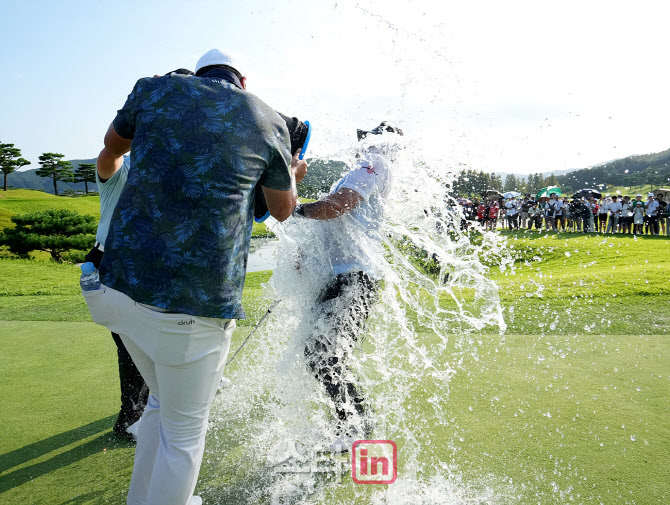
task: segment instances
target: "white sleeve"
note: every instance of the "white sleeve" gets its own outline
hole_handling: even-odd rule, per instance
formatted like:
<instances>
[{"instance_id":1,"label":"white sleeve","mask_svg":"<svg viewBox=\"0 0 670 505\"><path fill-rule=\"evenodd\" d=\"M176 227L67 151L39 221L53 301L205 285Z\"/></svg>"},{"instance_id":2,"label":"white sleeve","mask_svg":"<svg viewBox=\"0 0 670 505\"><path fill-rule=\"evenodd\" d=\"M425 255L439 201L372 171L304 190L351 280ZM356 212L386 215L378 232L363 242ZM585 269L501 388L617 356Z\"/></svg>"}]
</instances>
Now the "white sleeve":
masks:
<instances>
[{"instance_id":1,"label":"white sleeve","mask_svg":"<svg viewBox=\"0 0 670 505\"><path fill-rule=\"evenodd\" d=\"M373 163L374 158L359 161L357 167L353 169L345 175L337 189L347 188L356 191L363 199L368 200L376 190L380 191L385 184L388 177L387 168L383 163Z\"/></svg>"}]
</instances>

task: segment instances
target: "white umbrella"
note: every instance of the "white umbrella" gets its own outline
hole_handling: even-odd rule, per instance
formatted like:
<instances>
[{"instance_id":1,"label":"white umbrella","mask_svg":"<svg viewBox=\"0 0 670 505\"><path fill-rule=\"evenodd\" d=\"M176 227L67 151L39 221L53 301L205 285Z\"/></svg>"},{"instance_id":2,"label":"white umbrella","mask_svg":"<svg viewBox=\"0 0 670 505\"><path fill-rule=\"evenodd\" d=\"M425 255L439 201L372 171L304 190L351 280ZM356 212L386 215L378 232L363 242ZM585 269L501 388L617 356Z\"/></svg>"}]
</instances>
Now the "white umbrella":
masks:
<instances>
[{"instance_id":1,"label":"white umbrella","mask_svg":"<svg viewBox=\"0 0 670 505\"><path fill-rule=\"evenodd\" d=\"M503 195L506 199L509 198L513 198L521 196L521 193L514 191L510 191L503 194Z\"/></svg>"}]
</instances>

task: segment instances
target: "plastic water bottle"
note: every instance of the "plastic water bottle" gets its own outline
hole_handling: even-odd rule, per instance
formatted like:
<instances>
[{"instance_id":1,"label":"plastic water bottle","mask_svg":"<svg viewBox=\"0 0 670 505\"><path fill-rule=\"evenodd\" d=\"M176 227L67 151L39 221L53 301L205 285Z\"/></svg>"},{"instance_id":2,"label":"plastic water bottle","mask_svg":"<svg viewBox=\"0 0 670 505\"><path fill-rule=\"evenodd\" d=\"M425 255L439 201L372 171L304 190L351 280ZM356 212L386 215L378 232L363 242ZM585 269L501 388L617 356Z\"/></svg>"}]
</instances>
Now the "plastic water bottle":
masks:
<instances>
[{"instance_id":1,"label":"plastic water bottle","mask_svg":"<svg viewBox=\"0 0 670 505\"><path fill-rule=\"evenodd\" d=\"M92 262L86 262L81 265L81 269L82 273L80 280L80 285L83 291L88 291L97 290L101 288L101 283L99 277L98 271Z\"/></svg>"}]
</instances>

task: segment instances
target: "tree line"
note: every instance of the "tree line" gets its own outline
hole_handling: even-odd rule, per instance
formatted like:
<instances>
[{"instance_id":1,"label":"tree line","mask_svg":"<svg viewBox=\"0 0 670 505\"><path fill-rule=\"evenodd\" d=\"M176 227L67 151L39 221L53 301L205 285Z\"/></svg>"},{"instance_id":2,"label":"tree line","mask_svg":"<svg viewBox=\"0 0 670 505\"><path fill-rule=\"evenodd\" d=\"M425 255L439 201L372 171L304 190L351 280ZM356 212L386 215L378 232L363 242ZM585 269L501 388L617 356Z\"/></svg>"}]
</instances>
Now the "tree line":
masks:
<instances>
[{"instance_id":1,"label":"tree line","mask_svg":"<svg viewBox=\"0 0 670 505\"><path fill-rule=\"evenodd\" d=\"M553 174L547 177L539 173L531 174L527 177L518 177L513 174L507 174L503 180L502 176L496 174L466 169L461 172L452 184L452 190L454 194L475 198L481 196L486 190L493 189L501 192L514 191L524 194L526 193L535 194L541 189L548 186L558 185L558 178Z\"/></svg>"},{"instance_id":2,"label":"tree line","mask_svg":"<svg viewBox=\"0 0 670 505\"><path fill-rule=\"evenodd\" d=\"M85 185L85 191L88 195L88 183L95 183L96 166L92 163L87 163L81 164L75 168L69 161L61 160L65 155L58 153L43 153L39 158L40 168L35 171L38 176L51 179L53 183L55 196L58 196L58 182L83 182ZM4 191L7 191L7 176L22 167L32 163L21 156L21 150L13 144L0 142L0 169L4 176Z\"/></svg>"}]
</instances>

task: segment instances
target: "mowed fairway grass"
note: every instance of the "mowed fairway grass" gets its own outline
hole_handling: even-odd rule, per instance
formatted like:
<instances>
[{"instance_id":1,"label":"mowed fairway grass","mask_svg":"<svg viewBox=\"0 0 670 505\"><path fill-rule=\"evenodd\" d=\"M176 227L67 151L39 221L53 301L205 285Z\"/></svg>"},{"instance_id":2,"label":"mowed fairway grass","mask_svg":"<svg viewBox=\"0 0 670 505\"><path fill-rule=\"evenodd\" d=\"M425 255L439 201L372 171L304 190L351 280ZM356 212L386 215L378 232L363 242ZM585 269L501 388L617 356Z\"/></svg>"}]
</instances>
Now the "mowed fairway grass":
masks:
<instances>
[{"instance_id":1,"label":"mowed fairway grass","mask_svg":"<svg viewBox=\"0 0 670 505\"><path fill-rule=\"evenodd\" d=\"M492 486L501 503L670 504L670 271L670 241L665 238L521 233L507 233L508 245L517 261L503 270L492 266L490 276L497 281L508 330L503 336L495 332L473 335L443 405L449 413L447 424L432 423L424 406L432 392L418 385L410 401L417 421L428 426L420 431L437 459L448 462L467 487ZM133 447L110 434L119 397L114 345L107 331L91 323L77 284L78 268L49 262L0 259L0 427L0 504L124 503L132 466ZM220 464L205 462L197 490L208 503L244 503L244 489L221 490L221 486L242 486ZM237 332L231 349L235 349L267 307L261 285L271 273L248 274L244 303L251 318ZM351 503L353 483L332 487L323 503ZM402 451L399 456L399 479L403 477ZM431 334L419 335L429 343Z\"/></svg>"}]
</instances>

